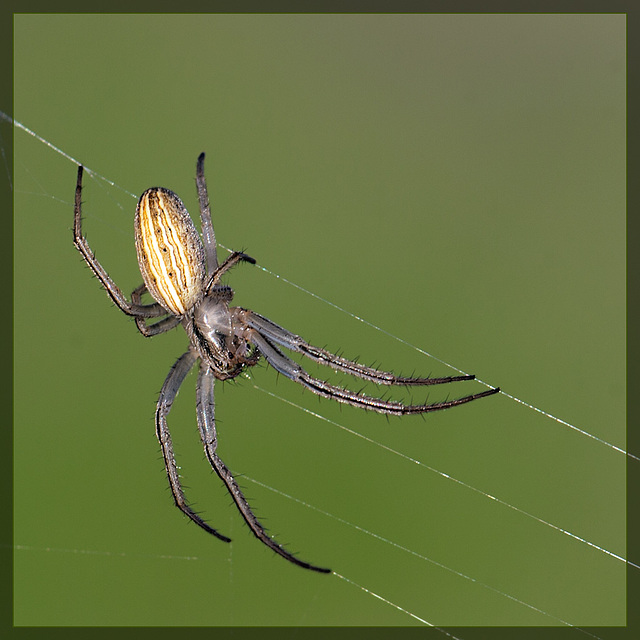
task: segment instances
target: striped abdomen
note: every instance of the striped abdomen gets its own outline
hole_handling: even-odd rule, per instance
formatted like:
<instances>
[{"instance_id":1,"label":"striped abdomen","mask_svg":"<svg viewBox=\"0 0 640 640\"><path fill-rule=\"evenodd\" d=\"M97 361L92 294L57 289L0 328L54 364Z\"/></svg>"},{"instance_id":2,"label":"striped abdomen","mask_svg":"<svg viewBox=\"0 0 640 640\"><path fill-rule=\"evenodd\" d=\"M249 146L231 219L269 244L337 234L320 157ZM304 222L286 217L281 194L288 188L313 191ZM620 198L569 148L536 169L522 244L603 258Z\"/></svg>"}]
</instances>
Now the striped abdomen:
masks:
<instances>
[{"instance_id":1,"label":"striped abdomen","mask_svg":"<svg viewBox=\"0 0 640 640\"><path fill-rule=\"evenodd\" d=\"M206 271L205 254L201 240L185 206L177 195L171 191L163 188L151 188L144 192L139 201L135 217L135 242L139 266L147 289L154 299L174 315L181 316L191 309L201 298Z\"/></svg>"}]
</instances>

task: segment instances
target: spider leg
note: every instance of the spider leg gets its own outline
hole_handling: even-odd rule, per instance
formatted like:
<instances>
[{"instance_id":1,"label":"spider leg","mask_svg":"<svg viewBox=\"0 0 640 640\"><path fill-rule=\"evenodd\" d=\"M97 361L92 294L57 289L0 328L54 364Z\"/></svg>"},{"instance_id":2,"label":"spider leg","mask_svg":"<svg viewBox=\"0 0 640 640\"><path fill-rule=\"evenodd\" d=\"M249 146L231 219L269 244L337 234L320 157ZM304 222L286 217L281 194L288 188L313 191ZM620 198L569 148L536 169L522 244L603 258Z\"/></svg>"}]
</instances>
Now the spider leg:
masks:
<instances>
[{"instance_id":1,"label":"spider leg","mask_svg":"<svg viewBox=\"0 0 640 640\"><path fill-rule=\"evenodd\" d=\"M218 284L220 279L224 273L241 261L245 261L253 264L257 263L255 259L242 252L235 251L230 254L223 264L216 268L209 277L204 289L206 296Z\"/></svg>"},{"instance_id":2,"label":"spider leg","mask_svg":"<svg viewBox=\"0 0 640 640\"><path fill-rule=\"evenodd\" d=\"M342 372L379 384L388 385L423 385L435 385L474 379L475 375L468 375L434 378L420 378L396 376L389 372L382 371L356 363L309 344L301 337L292 333L253 311L243 309L240 314L245 322L269 340L279 345L297 352L321 364Z\"/></svg>"},{"instance_id":3,"label":"spider leg","mask_svg":"<svg viewBox=\"0 0 640 640\"><path fill-rule=\"evenodd\" d=\"M196 175L196 184L200 209L202 234L204 241L208 272L212 272L218 268L217 249L217 245L212 221L206 181L204 173L204 164L205 154L204 152L199 155L197 162Z\"/></svg>"},{"instance_id":4,"label":"spider leg","mask_svg":"<svg viewBox=\"0 0 640 640\"><path fill-rule=\"evenodd\" d=\"M97 260L82 232L81 201L83 168L81 164L78 168L77 184L75 194L74 217L74 244L83 257L85 261L99 280L113 301L125 314L136 317L149 318L166 315L166 310L156 303L149 305L136 304L128 301L120 289L110 277L102 266Z\"/></svg>"},{"instance_id":5,"label":"spider leg","mask_svg":"<svg viewBox=\"0 0 640 640\"><path fill-rule=\"evenodd\" d=\"M166 419L181 385L187 375L197 360L197 355L190 349L178 359L171 369L164 382L157 405L156 414L156 433L161 446L168 478L170 486L176 506L195 523L209 533L223 541L230 542L229 538L221 534L209 525L192 510L187 503L181 484L173 450L172 442Z\"/></svg>"},{"instance_id":6,"label":"spider leg","mask_svg":"<svg viewBox=\"0 0 640 640\"><path fill-rule=\"evenodd\" d=\"M265 337L253 329L249 334L248 338L266 358L267 362L283 375L311 390L315 394L357 407L372 410L382 414L403 415L430 412L445 409L497 393L501 390L498 388L467 396L458 399L422 405L408 405L395 401L388 401L358 393L331 384L311 376L299 365L286 356Z\"/></svg>"},{"instance_id":7,"label":"spider leg","mask_svg":"<svg viewBox=\"0 0 640 640\"><path fill-rule=\"evenodd\" d=\"M217 441L215 422L214 384L215 378L212 369L205 363L201 361L196 393L197 397L197 408L198 424L206 455L212 467L224 483L232 497L238 509L254 535L262 542L285 559L301 567L324 573L331 573L330 569L321 568L300 560L286 550L268 535L252 511L246 499L230 471L216 453Z\"/></svg>"},{"instance_id":8,"label":"spider leg","mask_svg":"<svg viewBox=\"0 0 640 640\"><path fill-rule=\"evenodd\" d=\"M151 337L168 331L176 327L181 321L180 317L171 315L167 317L149 325L146 324L145 318L139 317L135 317L135 322L138 329L141 334L146 337ZM132 302L137 305L141 305L141 298L146 290L146 286L142 284L133 291L131 295ZM166 309L162 308L160 304L156 303L157 306L163 309L164 313L167 314Z\"/></svg>"}]
</instances>

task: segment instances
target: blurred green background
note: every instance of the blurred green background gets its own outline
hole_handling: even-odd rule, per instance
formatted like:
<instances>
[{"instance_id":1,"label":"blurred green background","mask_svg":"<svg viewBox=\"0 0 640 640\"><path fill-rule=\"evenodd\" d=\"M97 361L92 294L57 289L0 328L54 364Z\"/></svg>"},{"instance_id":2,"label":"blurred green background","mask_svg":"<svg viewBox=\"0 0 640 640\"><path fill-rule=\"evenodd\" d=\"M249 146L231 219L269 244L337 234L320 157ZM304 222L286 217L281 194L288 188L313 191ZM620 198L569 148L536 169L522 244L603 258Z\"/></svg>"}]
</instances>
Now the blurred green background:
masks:
<instances>
[{"instance_id":1,"label":"blurred green background","mask_svg":"<svg viewBox=\"0 0 640 640\"><path fill-rule=\"evenodd\" d=\"M281 279L244 264L229 275L238 304L256 310L314 343L398 372L449 375L455 371L409 346L417 347L609 443L625 447L625 17L621 15L16 15L15 20L15 118L113 184L88 174L83 195L86 234L100 261L127 293L140 282L131 230L137 195L152 185L172 188L196 215L195 158L204 150L217 239L226 247L245 250ZM183 476L195 507L234 543L225 546L189 523L172 505L153 426L154 403L167 370L188 343L182 329L146 341L108 299L72 245L71 228L76 166L25 131L15 130L15 625L413 625L421 622L338 577L305 572L277 557L252 537L201 452L194 413L194 376L189 376L169 419ZM560 532L560 528L613 553L625 556L625 455L503 395L422 418L391 419L319 400L262 365L249 378L216 387L220 452L270 531L300 557L334 571L434 625L622 625L625 621L625 567L622 561ZM480 383L461 383L429 392L431 401L484 389ZM422 401L424 393L398 391L394 398ZM381 332L334 308L326 300L381 328ZM286 284L285 277L322 298L316 299Z\"/></svg>"}]
</instances>

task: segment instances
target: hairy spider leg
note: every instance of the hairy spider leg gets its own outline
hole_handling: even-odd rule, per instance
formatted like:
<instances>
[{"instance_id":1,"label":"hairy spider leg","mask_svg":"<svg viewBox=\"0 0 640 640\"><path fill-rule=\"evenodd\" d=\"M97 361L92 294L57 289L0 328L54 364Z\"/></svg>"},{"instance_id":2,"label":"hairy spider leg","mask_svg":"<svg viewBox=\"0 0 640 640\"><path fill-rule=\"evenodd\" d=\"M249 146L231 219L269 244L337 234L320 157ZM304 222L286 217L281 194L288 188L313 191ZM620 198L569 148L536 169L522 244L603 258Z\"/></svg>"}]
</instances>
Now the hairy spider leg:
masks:
<instances>
[{"instance_id":1,"label":"hairy spider leg","mask_svg":"<svg viewBox=\"0 0 640 640\"><path fill-rule=\"evenodd\" d=\"M394 401L388 401L353 392L347 389L333 385L311 376L298 364L286 356L266 338L255 330L250 331L248 338L266 358L267 362L283 375L307 388L318 395L357 407L372 410L383 414L404 415L430 412L444 409L463 404L484 397L498 393L500 389L493 389L453 400L421 405L407 405Z\"/></svg>"},{"instance_id":2,"label":"hairy spider leg","mask_svg":"<svg viewBox=\"0 0 640 640\"><path fill-rule=\"evenodd\" d=\"M201 221L201 229L204 243L207 265L207 272L212 273L218 268L217 245L212 221L206 181L204 173L204 165L205 153L203 152L198 156L196 171L196 184L199 202Z\"/></svg>"},{"instance_id":3,"label":"hairy spider leg","mask_svg":"<svg viewBox=\"0 0 640 640\"><path fill-rule=\"evenodd\" d=\"M268 319L250 310L242 309L239 314L245 323L256 330L270 341L303 355L321 364L354 376L379 384L388 385L421 386L436 385L475 379L475 375L467 375L433 378L423 378L395 376L394 374L362 365L331 353L323 349L311 345L298 335L292 333ZM492 389L488 395L499 392L499 389Z\"/></svg>"},{"instance_id":4,"label":"hairy spider leg","mask_svg":"<svg viewBox=\"0 0 640 640\"><path fill-rule=\"evenodd\" d=\"M278 554L293 563L304 568L323 573L331 573L330 569L318 567L299 559L285 549L268 535L252 511L246 499L230 471L216 453L217 441L215 422L215 408L214 393L215 377L213 371L205 362L201 361L196 390L196 400L198 424L205 453L212 467L226 486L242 516L252 532L258 539Z\"/></svg>"},{"instance_id":5,"label":"hairy spider leg","mask_svg":"<svg viewBox=\"0 0 640 640\"><path fill-rule=\"evenodd\" d=\"M156 302L150 305L145 305L129 302L120 289L110 277L102 266L97 260L82 232L81 198L83 171L83 166L79 165L78 169L75 195L73 240L75 246L116 305L126 314L130 316L145 318L159 317L167 314L166 309Z\"/></svg>"},{"instance_id":6,"label":"hairy spider leg","mask_svg":"<svg viewBox=\"0 0 640 640\"><path fill-rule=\"evenodd\" d=\"M224 542L231 542L230 538L223 535L209 525L188 506L181 484L177 467L170 433L167 422L167 416L170 411L182 383L198 358L195 352L191 348L177 360L170 370L162 387L156 409L156 432L162 451L169 483L176 506L195 523L206 531Z\"/></svg>"},{"instance_id":7,"label":"hairy spider leg","mask_svg":"<svg viewBox=\"0 0 640 640\"><path fill-rule=\"evenodd\" d=\"M147 324L145 318L139 317L135 317L135 321L137 328L142 335L146 337L151 337L168 331L176 327L180 324L181 320L179 316L168 315L167 317L151 324ZM146 287L143 283L132 292L131 297L133 303L141 305L141 296L147 291Z\"/></svg>"}]
</instances>

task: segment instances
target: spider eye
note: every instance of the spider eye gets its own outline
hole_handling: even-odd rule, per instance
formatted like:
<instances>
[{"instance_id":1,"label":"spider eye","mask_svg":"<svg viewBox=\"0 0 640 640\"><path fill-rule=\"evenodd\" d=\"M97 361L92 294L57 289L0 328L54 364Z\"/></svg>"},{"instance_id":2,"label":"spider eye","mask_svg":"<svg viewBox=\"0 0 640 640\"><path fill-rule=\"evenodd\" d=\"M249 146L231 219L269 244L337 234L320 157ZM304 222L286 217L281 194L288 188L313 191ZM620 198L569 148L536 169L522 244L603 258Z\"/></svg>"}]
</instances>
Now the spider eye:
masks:
<instances>
[{"instance_id":1,"label":"spider eye","mask_svg":"<svg viewBox=\"0 0 640 640\"><path fill-rule=\"evenodd\" d=\"M202 297L204 280L206 275L205 251L197 231L184 205L178 196L170 190L159 188L147 189L141 197L136 210L134 226L138 261L145 285L153 298L174 315L181 316L191 310Z\"/></svg>"}]
</instances>

